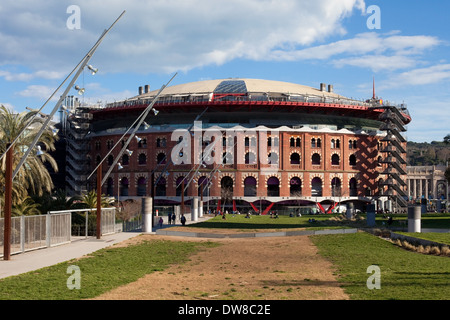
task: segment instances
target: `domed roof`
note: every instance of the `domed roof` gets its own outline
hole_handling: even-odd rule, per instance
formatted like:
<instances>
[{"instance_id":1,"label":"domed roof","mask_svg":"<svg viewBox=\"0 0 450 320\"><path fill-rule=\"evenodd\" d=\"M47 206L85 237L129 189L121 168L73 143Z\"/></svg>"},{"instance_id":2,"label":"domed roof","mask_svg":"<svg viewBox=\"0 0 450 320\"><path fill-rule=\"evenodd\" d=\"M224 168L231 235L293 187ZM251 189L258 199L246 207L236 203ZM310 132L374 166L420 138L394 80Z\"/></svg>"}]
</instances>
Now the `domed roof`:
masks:
<instances>
[{"instance_id":1,"label":"domed roof","mask_svg":"<svg viewBox=\"0 0 450 320\"><path fill-rule=\"evenodd\" d=\"M331 91L329 86L328 91L325 85L321 83L322 89L286 82L269 80L253 79L247 79L232 78L226 79L207 80L170 86L164 89L162 96L179 95L191 95L228 94L268 94L299 95L326 96L336 98L345 98ZM157 89L137 96L131 99L146 99L156 95L159 89Z\"/></svg>"}]
</instances>

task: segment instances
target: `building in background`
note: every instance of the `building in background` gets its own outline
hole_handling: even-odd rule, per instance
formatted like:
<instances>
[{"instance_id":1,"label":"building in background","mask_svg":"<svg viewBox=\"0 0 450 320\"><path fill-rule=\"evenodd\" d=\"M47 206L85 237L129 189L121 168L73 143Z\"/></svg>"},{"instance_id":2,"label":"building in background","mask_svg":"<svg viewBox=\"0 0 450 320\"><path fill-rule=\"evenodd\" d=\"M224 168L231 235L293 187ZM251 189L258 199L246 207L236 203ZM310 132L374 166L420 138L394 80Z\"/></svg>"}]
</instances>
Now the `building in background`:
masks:
<instances>
[{"instance_id":1,"label":"building in background","mask_svg":"<svg viewBox=\"0 0 450 320\"><path fill-rule=\"evenodd\" d=\"M286 82L252 79L220 79L189 83L167 87L156 102L154 113L150 113L123 155L118 154L126 142L127 136L121 141L123 135L152 101L159 90L151 91L148 85L139 88L137 96L127 100L93 108L75 106L64 112L65 131L67 142L67 187L73 194L95 187L95 181L86 182L86 177L106 155L110 152L102 167L105 174L118 156L119 164L112 170L103 187L103 193L121 199L154 196L156 205L176 205L195 196L201 197L210 208L238 209L266 213L270 210L294 210L328 212L350 203L362 210L367 203L375 202L379 209L395 210L406 206L408 197L406 183L406 141L402 135L405 126L411 119L405 106L392 106L373 97L367 101L358 101L344 97L334 92L332 85L321 84L316 88Z\"/></svg>"}]
</instances>

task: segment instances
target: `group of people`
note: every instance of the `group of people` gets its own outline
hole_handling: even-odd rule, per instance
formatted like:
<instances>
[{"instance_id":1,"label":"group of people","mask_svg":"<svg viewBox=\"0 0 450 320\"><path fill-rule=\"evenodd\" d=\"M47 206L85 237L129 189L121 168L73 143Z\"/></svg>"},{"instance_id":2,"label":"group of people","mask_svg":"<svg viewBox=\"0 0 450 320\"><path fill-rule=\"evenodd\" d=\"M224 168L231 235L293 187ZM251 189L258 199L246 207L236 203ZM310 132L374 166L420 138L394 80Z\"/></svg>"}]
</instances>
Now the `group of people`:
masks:
<instances>
[{"instance_id":1,"label":"group of people","mask_svg":"<svg viewBox=\"0 0 450 320\"><path fill-rule=\"evenodd\" d=\"M176 214L174 213L169 213L168 216L168 224L171 225L175 225L176 219ZM180 221L183 226L184 226L186 222L186 218L183 213L182 215L181 213ZM162 215L158 221L158 222L160 229L163 225L164 219L163 221Z\"/></svg>"}]
</instances>

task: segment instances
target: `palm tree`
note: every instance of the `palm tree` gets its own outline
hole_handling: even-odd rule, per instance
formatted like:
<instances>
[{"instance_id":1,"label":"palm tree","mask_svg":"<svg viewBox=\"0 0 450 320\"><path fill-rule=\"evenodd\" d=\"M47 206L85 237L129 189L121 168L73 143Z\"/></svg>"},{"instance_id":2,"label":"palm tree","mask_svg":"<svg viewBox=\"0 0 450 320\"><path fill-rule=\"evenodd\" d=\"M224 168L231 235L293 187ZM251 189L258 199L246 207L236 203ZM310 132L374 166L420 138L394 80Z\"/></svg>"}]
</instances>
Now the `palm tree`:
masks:
<instances>
[{"instance_id":1,"label":"palm tree","mask_svg":"<svg viewBox=\"0 0 450 320\"><path fill-rule=\"evenodd\" d=\"M86 194L81 197L81 200L80 205L85 208L96 208L97 204L97 194L95 190L92 190ZM114 200L111 198L104 195L102 195L101 198L101 203L102 207L111 207Z\"/></svg>"},{"instance_id":2,"label":"palm tree","mask_svg":"<svg viewBox=\"0 0 450 320\"><path fill-rule=\"evenodd\" d=\"M12 207L12 213L14 216L27 215L37 215L41 214L39 208L38 210L39 204L35 203L30 197L26 197L25 199L21 200Z\"/></svg>"},{"instance_id":3,"label":"palm tree","mask_svg":"<svg viewBox=\"0 0 450 320\"><path fill-rule=\"evenodd\" d=\"M27 150L29 145L31 145L38 132L41 128L43 121L41 117L35 117L31 124L27 125L37 112L32 111L28 112L16 113L1 105L0 108L0 153L3 154L6 150L8 142L10 143L23 131L13 147L13 171ZM12 201L13 205L17 204L23 199L30 195L41 195L45 192L50 192L53 188L53 183L50 175L44 163L48 162L55 172L58 170L56 162L53 157L46 152L39 157L34 150L30 154L18 172L13 182L13 192ZM49 151L55 150L54 142L57 138L53 133L51 128L47 127L38 141L38 145L44 150ZM0 184L4 185L5 179L6 157L3 157L0 166ZM0 193L3 199L4 190L0 189Z\"/></svg>"}]
</instances>

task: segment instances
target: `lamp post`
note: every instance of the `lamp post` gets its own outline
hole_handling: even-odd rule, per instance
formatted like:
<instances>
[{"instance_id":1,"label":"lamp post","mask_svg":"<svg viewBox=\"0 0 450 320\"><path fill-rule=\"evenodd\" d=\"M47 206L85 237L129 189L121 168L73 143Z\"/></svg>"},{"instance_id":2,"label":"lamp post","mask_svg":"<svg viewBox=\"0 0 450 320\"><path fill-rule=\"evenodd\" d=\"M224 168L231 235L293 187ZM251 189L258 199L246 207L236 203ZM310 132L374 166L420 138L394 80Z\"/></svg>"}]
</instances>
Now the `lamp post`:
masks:
<instances>
[{"instance_id":1,"label":"lamp post","mask_svg":"<svg viewBox=\"0 0 450 320\"><path fill-rule=\"evenodd\" d=\"M95 44L66 78L36 114L29 122L25 129L17 135L13 142L8 145L5 153L0 158L1 159L6 154L9 159L7 161L5 176L5 218L4 235L5 239L4 244L4 260L10 260L10 241L11 233L12 189L13 180L28 157L34 148L56 112L59 108L81 73L106 35L124 14L125 10L122 13L107 30L105 30ZM12 153L16 142L22 134L44 107L62 86L75 71L76 69L77 71L50 114L48 116L41 128L28 148L13 171L12 164ZM8 220L6 216L9 216Z\"/></svg>"},{"instance_id":2,"label":"lamp post","mask_svg":"<svg viewBox=\"0 0 450 320\"><path fill-rule=\"evenodd\" d=\"M11 222L12 200L12 157L14 148L9 144L7 146L9 150L6 154L6 162L5 185L5 194L4 229L4 260L10 260L10 251L11 229Z\"/></svg>"},{"instance_id":3,"label":"lamp post","mask_svg":"<svg viewBox=\"0 0 450 320\"><path fill-rule=\"evenodd\" d=\"M96 202L97 208L97 212L96 223L97 223L96 227L96 231L97 239L101 239L101 186L102 166L100 163L100 167L97 171L97 204Z\"/></svg>"}]
</instances>

